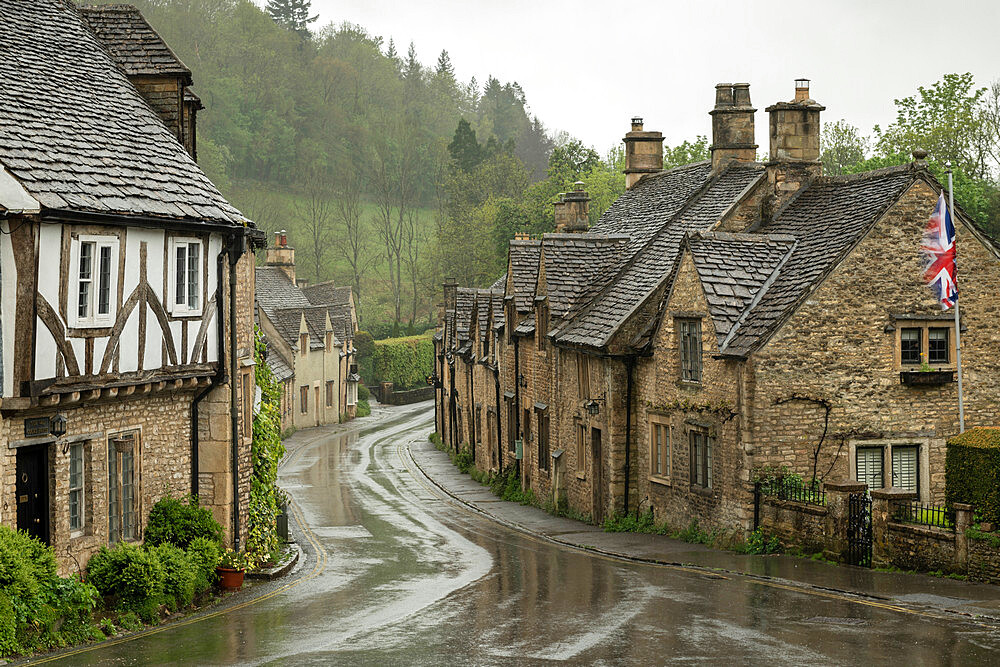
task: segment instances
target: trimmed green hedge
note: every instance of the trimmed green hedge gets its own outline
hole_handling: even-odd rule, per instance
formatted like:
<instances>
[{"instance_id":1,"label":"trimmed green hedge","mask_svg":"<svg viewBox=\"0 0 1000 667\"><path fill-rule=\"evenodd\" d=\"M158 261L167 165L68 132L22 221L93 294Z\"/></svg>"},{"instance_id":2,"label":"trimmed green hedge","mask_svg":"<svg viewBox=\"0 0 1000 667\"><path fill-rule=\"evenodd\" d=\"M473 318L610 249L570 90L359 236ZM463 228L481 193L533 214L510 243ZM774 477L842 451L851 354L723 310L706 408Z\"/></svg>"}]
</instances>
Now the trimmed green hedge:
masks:
<instances>
[{"instance_id":1,"label":"trimmed green hedge","mask_svg":"<svg viewBox=\"0 0 1000 667\"><path fill-rule=\"evenodd\" d=\"M1000 428L980 428L972 429L950 439L947 444L946 465L946 498L949 505L957 502L972 504L982 520L1000 523Z\"/></svg>"},{"instance_id":2,"label":"trimmed green hedge","mask_svg":"<svg viewBox=\"0 0 1000 667\"><path fill-rule=\"evenodd\" d=\"M433 373L434 357L434 347L431 335L421 335L381 340L375 341L372 357L374 379L378 382L392 382L396 390L407 390L426 386L426 377Z\"/></svg>"}]
</instances>

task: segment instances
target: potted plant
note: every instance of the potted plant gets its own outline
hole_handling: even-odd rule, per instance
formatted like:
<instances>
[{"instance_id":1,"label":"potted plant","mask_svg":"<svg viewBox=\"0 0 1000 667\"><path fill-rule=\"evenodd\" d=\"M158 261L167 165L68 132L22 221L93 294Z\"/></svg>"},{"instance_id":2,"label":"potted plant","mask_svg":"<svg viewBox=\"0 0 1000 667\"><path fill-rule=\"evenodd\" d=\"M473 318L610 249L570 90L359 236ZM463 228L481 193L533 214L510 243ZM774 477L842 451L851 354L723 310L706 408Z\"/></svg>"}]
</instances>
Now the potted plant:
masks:
<instances>
[{"instance_id":1,"label":"potted plant","mask_svg":"<svg viewBox=\"0 0 1000 667\"><path fill-rule=\"evenodd\" d=\"M220 584L224 589L236 591L241 589L248 563L247 555L243 552L236 552L228 547L222 555L219 563L215 569L219 577Z\"/></svg>"}]
</instances>

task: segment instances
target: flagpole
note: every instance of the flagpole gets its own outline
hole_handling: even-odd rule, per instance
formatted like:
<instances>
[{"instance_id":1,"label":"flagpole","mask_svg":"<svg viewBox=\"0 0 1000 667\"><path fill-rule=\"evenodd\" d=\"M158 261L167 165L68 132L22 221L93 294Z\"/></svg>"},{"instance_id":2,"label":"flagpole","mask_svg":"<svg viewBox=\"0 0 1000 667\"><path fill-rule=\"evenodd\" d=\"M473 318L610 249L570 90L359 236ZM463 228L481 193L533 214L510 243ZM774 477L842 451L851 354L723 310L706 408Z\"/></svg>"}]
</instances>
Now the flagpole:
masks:
<instances>
[{"instance_id":1,"label":"flagpole","mask_svg":"<svg viewBox=\"0 0 1000 667\"><path fill-rule=\"evenodd\" d=\"M960 434L965 432L963 394L963 379L961 361L961 338L959 308L959 302L956 296L954 307L956 354L957 375L958 389L959 420ZM948 179L949 199L948 214L956 231L955 244L955 261L956 265L955 276L956 292L957 290L957 221L954 215L953 178L950 160L946 164Z\"/></svg>"}]
</instances>

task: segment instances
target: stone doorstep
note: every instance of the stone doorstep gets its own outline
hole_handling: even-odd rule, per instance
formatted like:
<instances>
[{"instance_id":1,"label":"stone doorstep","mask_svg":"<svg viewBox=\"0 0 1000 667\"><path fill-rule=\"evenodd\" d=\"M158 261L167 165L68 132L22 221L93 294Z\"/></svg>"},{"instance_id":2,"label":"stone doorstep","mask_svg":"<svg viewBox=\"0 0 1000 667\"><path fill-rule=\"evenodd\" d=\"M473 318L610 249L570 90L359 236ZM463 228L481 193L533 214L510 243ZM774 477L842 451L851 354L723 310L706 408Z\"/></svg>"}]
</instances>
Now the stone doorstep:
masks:
<instances>
[{"instance_id":1,"label":"stone doorstep","mask_svg":"<svg viewBox=\"0 0 1000 667\"><path fill-rule=\"evenodd\" d=\"M245 576L250 579L273 580L281 577L288 573L297 563L301 554L301 549L296 542L289 542L287 547L292 553L290 558L284 563L268 569L264 569L247 572Z\"/></svg>"}]
</instances>

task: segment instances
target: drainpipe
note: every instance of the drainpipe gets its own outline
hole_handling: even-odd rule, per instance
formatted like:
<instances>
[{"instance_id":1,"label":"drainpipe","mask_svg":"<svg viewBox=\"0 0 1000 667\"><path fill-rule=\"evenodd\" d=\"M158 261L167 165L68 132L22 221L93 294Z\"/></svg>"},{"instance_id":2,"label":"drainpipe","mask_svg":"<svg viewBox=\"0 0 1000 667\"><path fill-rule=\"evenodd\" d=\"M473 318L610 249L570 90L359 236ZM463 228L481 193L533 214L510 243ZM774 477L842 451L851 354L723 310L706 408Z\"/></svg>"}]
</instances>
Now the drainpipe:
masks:
<instances>
[{"instance_id":1,"label":"drainpipe","mask_svg":"<svg viewBox=\"0 0 1000 667\"><path fill-rule=\"evenodd\" d=\"M472 457L474 463L476 458L476 440L479 435L478 420L477 421L478 412L476 406L476 396L474 390L474 368L477 362L473 345L472 356L472 363L466 366L469 392L470 423L472 432L472 436L470 444Z\"/></svg>"},{"instance_id":2,"label":"drainpipe","mask_svg":"<svg viewBox=\"0 0 1000 667\"><path fill-rule=\"evenodd\" d=\"M519 352L519 338L513 334L514 350L514 374L515 396L514 406L515 420L515 433L510 436L516 440L521 431L520 416L521 407L520 394ZM515 459L515 466L516 474L520 479L520 461Z\"/></svg>"},{"instance_id":3,"label":"drainpipe","mask_svg":"<svg viewBox=\"0 0 1000 667\"><path fill-rule=\"evenodd\" d=\"M245 236L240 233L235 233L230 237L229 260L229 304L230 354L231 438L233 509L232 515L234 550L239 552L240 546L239 497L239 446L238 395L237 338L236 323L236 265L245 246Z\"/></svg>"},{"instance_id":4,"label":"drainpipe","mask_svg":"<svg viewBox=\"0 0 1000 667\"><path fill-rule=\"evenodd\" d=\"M624 502L624 514L628 515L629 509L629 491L630 469L631 429L632 403L633 377L633 371L635 360L634 356L627 356L624 360L627 376L626 407L626 434L625 467Z\"/></svg>"},{"instance_id":5,"label":"drainpipe","mask_svg":"<svg viewBox=\"0 0 1000 667\"><path fill-rule=\"evenodd\" d=\"M225 317L224 312L222 277L224 262L224 255L221 251L217 258L217 287L216 294L217 348L219 356L215 375L208 386L193 398L191 410L192 436L191 464L192 468L191 477L191 496L198 497L199 491L199 404L209 392L219 384L225 382L225 363L222 357L225 333L223 323Z\"/></svg>"}]
</instances>

